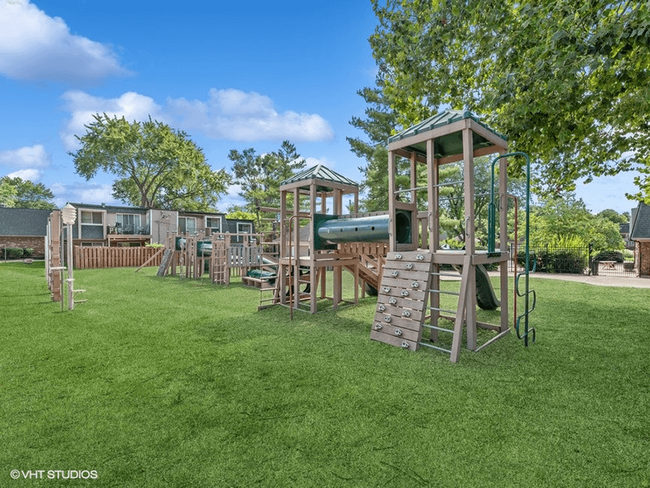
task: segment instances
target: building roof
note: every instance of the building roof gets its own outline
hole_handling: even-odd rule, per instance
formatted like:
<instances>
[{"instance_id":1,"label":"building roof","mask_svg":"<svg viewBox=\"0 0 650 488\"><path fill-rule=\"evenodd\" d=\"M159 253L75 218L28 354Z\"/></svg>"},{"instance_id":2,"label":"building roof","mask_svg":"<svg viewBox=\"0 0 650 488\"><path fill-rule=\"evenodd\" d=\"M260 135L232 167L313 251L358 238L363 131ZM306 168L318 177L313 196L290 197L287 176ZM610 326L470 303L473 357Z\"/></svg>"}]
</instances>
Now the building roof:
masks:
<instances>
[{"instance_id":1,"label":"building roof","mask_svg":"<svg viewBox=\"0 0 650 488\"><path fill-rule=\"evenodd\" d=\"M319 163L318 165L305 170L282 182L281 185L286 185L297 182L312 180L320 180L325 182L329 181L330 182L349 186L358 187L359 184L348 178L343 176ZM329 190L324 186L317 189L319 190Z\"/></svg>"},{"instance_id":2,"label":"building roof","mask_svg":"<svg viewBox=\"0 0 650 488\"><path fill-rule=\"evenodd\" d=\"M89 209L93 210L95 209L100 210L104 210L110 213L129 213L144 214L150 210L144 207L128 206L119 206L100 204L101 205L93 204L68 202L76 208Z\"/></svg>"},{"instance_id":3,"label":"building roof","mask_svg":"<svg viewBox=\"0 0 650 488\"><path fill-rule=\"evenodd\" d=\"M406 140L411 137L466 119L471 119L503 140L508 140L505 136L499 133L480 121L478 117L469 111L446 110L398 133L388 139L388 144L398 141ZM434 144L434 157L439 158L463 153L462 136L462 132L458 131L441 137L436 137ZM494 144L479 134L474 133L473 140L474 150L485 147L493 146ZM426 142L419 142L407 147L407 150L418 153L422 155L426 155Z\"/></svg>"},{"instance_id":4,"label":"building roof","mask_svg":"<svg viewBox=\"0 0 650 488\"><path fill-rule=\"evenodd\" d=\"M0 207L0 236L46 236L48 218L52 210L17 208L8 208Z\"/></svg>"},{"instance_id":5,"label":"building roof","mask_svg":"<svg viewBox=\"0 0 650 488\"><path fill-rule=\"evenodd\" d=\"M640 201L633 219L630 235L630 240L646 239L650 239L650 206Z\"/></svg>"}]
</instances>

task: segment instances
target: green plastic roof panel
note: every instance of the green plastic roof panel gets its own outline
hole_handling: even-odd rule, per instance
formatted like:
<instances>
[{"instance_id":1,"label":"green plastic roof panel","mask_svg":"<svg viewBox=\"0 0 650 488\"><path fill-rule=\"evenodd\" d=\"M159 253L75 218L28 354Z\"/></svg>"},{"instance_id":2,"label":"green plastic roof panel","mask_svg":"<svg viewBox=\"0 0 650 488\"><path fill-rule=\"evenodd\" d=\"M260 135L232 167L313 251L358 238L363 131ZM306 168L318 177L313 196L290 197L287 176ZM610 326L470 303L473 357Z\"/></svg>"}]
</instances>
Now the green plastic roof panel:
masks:
<instances>
[{"instance_id":1,"label":"green plastic roof panel","mask_svg":"<svg viewBox=\"0 0 650 488\"><path fill-rule=\"evenodd\" d=\"M403 140L408 144L408 138L466 119L471 119L500 138L506 140L506 137L492 129L480 121L477 116L468 111L447 110L434 116L399 133L388 138L388 144ZM435 139L434 144L434 149L435 157L437 158L459 154L463 153L462 136L462 132L458 131ZM492 146L494 144L479 134L474 133L473 141L475 150L480 148ZM411 145L406 144L405 149L422 155L426 155L426 142L421 142Z\"/></svg>"},{"instance_id":2,"label":"green plastic roof panel","mask_svg":"<svg viewBox=\"0 0 650 488\"><path fill-rule=\"evenodd\" d=\"M321 164L319 164L311 168L305 170L282 182L282 186L302 181L307 181L315 179L323 181L327 181L343 185L357 187L360 185L352 180L337 173ZM332 188L320 185L317 189L319 191L332 191Z\"/></svg>"}]
</instances>

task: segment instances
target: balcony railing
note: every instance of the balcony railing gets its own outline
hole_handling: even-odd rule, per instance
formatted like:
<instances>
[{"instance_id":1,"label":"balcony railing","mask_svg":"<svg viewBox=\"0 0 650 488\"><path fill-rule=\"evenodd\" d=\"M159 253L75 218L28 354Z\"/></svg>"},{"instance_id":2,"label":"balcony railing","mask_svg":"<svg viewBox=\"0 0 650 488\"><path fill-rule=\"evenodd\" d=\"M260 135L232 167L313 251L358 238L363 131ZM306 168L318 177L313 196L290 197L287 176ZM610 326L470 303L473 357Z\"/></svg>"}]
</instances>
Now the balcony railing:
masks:
<instances>
[{"instance_id":1,"label":"balcony railing","mask_svg":"<svg viewBox=\"0 0 650 488\"><path fill-rule=\"evenodd\" d=\"M150 227L147 225L141 226L137 226L129 225L123 226L118 224L114 226L108 226L107 233L113 235L150 235Z\"/></svg>"}]
</instances>

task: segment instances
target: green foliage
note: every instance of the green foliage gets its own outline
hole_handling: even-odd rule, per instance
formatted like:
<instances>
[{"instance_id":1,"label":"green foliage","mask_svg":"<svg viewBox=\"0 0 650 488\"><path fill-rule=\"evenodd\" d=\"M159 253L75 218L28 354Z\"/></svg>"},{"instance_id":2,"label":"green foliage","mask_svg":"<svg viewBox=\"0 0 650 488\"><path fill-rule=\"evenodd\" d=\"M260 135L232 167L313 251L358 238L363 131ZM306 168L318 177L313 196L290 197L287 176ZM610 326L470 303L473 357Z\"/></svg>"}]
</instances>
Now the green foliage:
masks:
<instances>
[{"instance_id":1,"label":"green foliage","mask_svg":"<svg viewBox=\"0 0 650 488\"><path fill-rule=\"evenodd\" d=\"M164 246L164 244L158 243L147 243L146 242L145 247L156 248L163 248Z\"/></svg>"},{"instance_id":2,"label":"green foliage","mask_svg":"<svg viewBox=\"0 0 650 488\"><path fill-rule=\"evenodd\" d=\"M616 224L621 224L629 222L629 215L624 215L626 213L620 214L616 211L612 209L605 209L595 215L598 217L612 222Z\"/></svg>"},{"instance_id":3,"label":"green foliage","mask_svg":"<svg viewBox=\"0 0 650 488\"><path fill-rule=\"evenodd\" d=\"M614 251L604 250L596 254L593 258L593 260L598 261L614 261L618 263L623 263L625 259L622 252L618 251Z\"/></svg>"},{"instance_id":4,"label":"green foliage","mask_svg":"<svg viewBox=\"0 0 650 488\"><path fill-rule=\"evenodd\" d=\"M288 141L284 141L277 151L262 155L258 155L253 147L240 151L232 149L227 157L233 162L232 170L234 177L234 183L241 186L240 194L246 201L246 211L253 214L257 229L261 231L268 230L269 224L262 219L275 217L274 212L262 212L259 207L270 207L279 208L279 189L281 182L291 177L297 171L305 167L306 162L298 154L294 145Z\"/></svg>"},{"instance_id":5,"label":"green foliage","mask_svg":"<svg viewBox=\"0 0 650 488\"><path fill-rule=\"evenodd\" d=\"M595 250L612 249L624 249L624 243L620 235L619 225L590 213L581 199L576 199L574 194L568 193L556 198L552 198L542 201L542 205L533 208L530 218L531 224L531 246L536 247L552 246L565 247L574 247L559 244L570 241L583 247L592 243Z\"/></svg>"},{"instance_id":6,"label":"green foliage","mask_svg":"<svg viewBox=\"0 0 650 488\"><path fill-rule=\"evenodd\" d=\"M24 180L19 177L12 178L5 176L0 179L0 204L6 207L40 209L55 209L56 205L53 203L54 195L51 190L41 183L34 183L29 180Z\"/></svg>"},{"instance_id":7,"label":"green foliage","mask_svg":"<svg viewBox=\"0 0 650 488\"><path fill-rule=\"evenodd\" d=\"M7 177L0 178L0 206L11 208L15 207L16 199L16 190L15 186L10 184Z\"/></svg>"},{"instance_id":8,"label":"green foliage","mask_svg":"<svg viewBox=\"0 0 650 488\"><path fill-rule=\"evenodd\" d=\"M114 174L117 178L113 185L113 197L128 204L142 207L192 211L214 211L220 196L225 193L230 182L230 177L225 170L213 171L205 159L203 152L184 132L175 130L163 123L149 119L145 122L128 122L123 118L111 117L96 114L92 123L86 126L87 134L77 138L83 146L74 153L69 153L74 159L76 172L88 180L95 176L99 170Z\"/></svg>"},{"instance_id":9,"label":"green foliage","mask_svg":"<svg viewBox=\"0 0 650 488\"><path fill-rule=\"evenodd\" d=\"M535 253L537 261L537 271L544 273L560 273L583 274L588 265L588 256L585 252L586 247L579 249L561 249L541 250Z\"/></svg>"},{"instance_id":10,"label":"green foliage","mask_svg":"<svg viewBox=\"0 0 650 488\"><path fill-rule=\"evenodd\" d=\"M256 214L251 212L246 211L245 209L240 206L235 205L231 205L227 211L226 218L234 220L251 220L256 221Z\"/></svg>"},{"instance_id":11,"label":"green foliage","mask_svg":"<svg viewBox=\"0 0 650 488\"><path fill-rule=\"evenodd\" d=\"M24 254L24 250L23 248L13 247L7 247L6 246L5 251L7 258L12 259L17 259L22 258Z\"/></svg>"},{"instance_id":12,"label":"green foliage","mask_svg":"<svg viewBox=\"0 0 650 488\"><path fill-rule=\"evenodd\" d=\"M636 180L642 190L634 198L650 197L650 154L647 150L650 140L650 19L648 2L595 0L576 4L573 0L514 1L488 2L457 0L426 2L415 0L373 0L373 8L379 22L370 42L378 67L376 87L361 92L376 105L368 115L378 121L377 113L397 114L397 127L407 127L438 112L443 108L468 109L480 114L491 127L508 136L512 150L527 151L535 165L538 187L554 193L573 189L576 179L615 174L637 166L644 175ZM361 123L353 124L365 130Z\"/></svg>"}]
</instances>

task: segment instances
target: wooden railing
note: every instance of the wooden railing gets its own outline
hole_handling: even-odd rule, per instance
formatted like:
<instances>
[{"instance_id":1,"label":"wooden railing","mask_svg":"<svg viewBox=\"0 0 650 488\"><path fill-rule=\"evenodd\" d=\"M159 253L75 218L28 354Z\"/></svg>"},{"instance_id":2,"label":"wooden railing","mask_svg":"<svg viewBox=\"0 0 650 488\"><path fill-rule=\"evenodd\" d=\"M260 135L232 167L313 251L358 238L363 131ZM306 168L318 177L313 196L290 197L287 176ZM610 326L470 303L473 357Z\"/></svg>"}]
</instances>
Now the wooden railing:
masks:
<instances>
[{"instance_id":1,"label":"wooden railing","mask_svg":"<svg viewBox=\"0 0 650 488\"><path fill-rule=\"evenodd\" d=\"M74 266L79 269L90 268L134 267L141 266L151 258L158 254L155 258L148 262L146 266L159 266L162 258L161 248L143 247L89 247L75 246L74 251Z\"/></svg>"}]
</instances>

